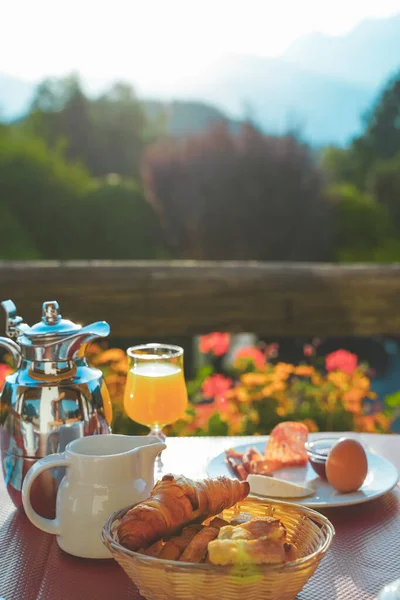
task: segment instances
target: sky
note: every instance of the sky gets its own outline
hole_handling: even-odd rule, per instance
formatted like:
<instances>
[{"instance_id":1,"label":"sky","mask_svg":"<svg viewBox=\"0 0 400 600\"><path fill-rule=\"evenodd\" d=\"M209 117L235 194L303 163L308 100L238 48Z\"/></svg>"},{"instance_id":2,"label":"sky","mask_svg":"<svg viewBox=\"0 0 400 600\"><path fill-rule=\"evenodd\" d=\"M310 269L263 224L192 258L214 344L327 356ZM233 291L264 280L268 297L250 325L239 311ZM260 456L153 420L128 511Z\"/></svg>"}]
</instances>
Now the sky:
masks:
<instances>
[{"instance_id":1,"label":"sky","mask_svg":"<svg viewBox=\"0 0 400 600\"><path fill-rule=\"evenodd\" d=\"M280 55L297 37L314 32L336 35L345 34L363 20L369 18L383 18L400 11L400 0L335 0L335 3L317 0L69 0L4 0L0 6L0 71L27 80L36 81L48 75L61 75L78 70L84 77L99 81L118 78L141 81L146 86L157 83L178 81L192 70L205 69L210 62L228 53L242 53L263 56Z\"/></svg>"}]
</instances>

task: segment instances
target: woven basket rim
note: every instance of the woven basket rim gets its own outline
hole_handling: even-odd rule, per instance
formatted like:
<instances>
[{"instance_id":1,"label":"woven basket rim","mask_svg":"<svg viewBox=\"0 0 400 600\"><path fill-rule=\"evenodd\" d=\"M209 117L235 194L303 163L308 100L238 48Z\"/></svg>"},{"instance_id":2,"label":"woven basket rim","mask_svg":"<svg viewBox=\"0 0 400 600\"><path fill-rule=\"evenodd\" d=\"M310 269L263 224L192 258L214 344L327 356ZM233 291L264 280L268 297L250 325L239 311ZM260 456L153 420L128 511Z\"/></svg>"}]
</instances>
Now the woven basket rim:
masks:
<instances>
[{"instance_id":1,"label":"woven basket rim","mask_svg":"<svg viewBox=\"0 0 400 600\"><path fill-rule=\"evenodd\" d=\"M318 549L306 556L288 562L275 564L260 564L256 567L264 574L276 571L295 572L323 557L329 548L335 535L334 527L327 517L312 509L304 506L286 502L263 499L248 498L239 503L242 507L248 504L259 504L267 506L276 506L285 512L305 516L317 526L323 532L325 539ZM167 568L181 571L218 572L222 574L232 570L232 565L214 565L207 563L194 563L175 561L148 556L131 550L121 545L113 536L113 530L115 523L123 517L136 504L133 504L111 514L101 532L101 539L112 554L123 554L128 557L139 561L143 564L163 566Z\"/></svg>"}]
</instances>

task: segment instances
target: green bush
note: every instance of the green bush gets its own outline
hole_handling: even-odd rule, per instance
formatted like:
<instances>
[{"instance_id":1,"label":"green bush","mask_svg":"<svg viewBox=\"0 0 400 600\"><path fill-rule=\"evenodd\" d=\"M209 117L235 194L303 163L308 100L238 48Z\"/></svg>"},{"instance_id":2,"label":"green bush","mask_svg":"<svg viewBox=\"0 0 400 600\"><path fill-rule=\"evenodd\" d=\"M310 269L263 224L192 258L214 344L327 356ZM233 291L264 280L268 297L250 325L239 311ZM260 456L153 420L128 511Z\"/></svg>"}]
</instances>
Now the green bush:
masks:
<instances>
[{"instance_id":1,"label":"green bush","mask_svg":"<svg viewBox=\"0 0 400 600\"><path fill-rule=\"evenodd\" d=\"M385 256L396 254L397 250L395 235L395 229L387 209L367 195L362 193L353 186L342 184L330 188L327 192L328 197L335 208L335 234L334 243L336 259L342 262L375 262L379 256L380 260Z\"/></svg>"},{"instance_id":2,"label":"green bush","mask_svg":"<svg viewBox=\"0 0 400 600\"><path fill-rule=\"evenodd\" d=\"M151 206L146 202L140 186L132 182L123 182L110 176L106 181L97 181L90 177L83 166L65 161L61 149L52 152L42 140L30 137L12 128L0 128L0 258L11 259L23 259L36 258L65 260L70 259L143 259L161 258L165 256L157 218Z\"/></svg>"},{"instance_id":3,"label":"green bush","mask_svg":"<svg viewBox=\"0 0 400 600\"><path fill-rule=\"evenodd\" d=\"M375 199L378 203L386 208L390 215L395 225L398 234L400 234L400 153L391 159L383 161L378 161L375 165L370 177L371 181L371 189Z\"/></svg>"},{"instance_id":4,"label":"green bush","mask_svg":"<svg viewBox=\"0 0 400 600\"><path fill-rule=\"evenodd\" d=\"M133 182L120 182L110 183L110 177L108 182L101 183L87 193L82 200L82 224L80 252L80 258L91 259L151 259L162 258L166 255L161 240L162 238L157 218L153 210L146 200L140 187Z\"/></svg>"},{"instance_id":5,"label":"green bush","mask_svg":"<svg viewBox=\"0 0 400 600\"><path fill-rule=\"evenodd\" d=\"M79 258L74 241L74 226L80 218L79 211L83 196L93 184L83 167L66 163L62 156L55 152L51 153L44 141L19 135L9 130L1 130L0 135L0 195L4 213L6 209L22 227L21 244L25 235L29 235L33 246L42 258Z\"/></svg>"}]
</instances>

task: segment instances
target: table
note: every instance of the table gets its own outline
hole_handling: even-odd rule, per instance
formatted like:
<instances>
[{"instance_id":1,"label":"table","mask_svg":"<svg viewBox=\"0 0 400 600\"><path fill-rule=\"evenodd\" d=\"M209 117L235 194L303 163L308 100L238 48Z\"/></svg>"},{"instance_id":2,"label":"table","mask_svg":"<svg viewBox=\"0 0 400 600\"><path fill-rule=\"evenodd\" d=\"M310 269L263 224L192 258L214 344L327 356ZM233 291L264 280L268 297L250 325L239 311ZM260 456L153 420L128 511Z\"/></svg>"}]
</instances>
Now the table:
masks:
<instances>
[{"instance_id":1,"label":"table","mask_svg":"<svg viewBox=\"0 0 400 600\"><path fill-rule=\"evenodd\" d=\"M141 598L134 586L119 566L113 561L92 561L74 558L65 554L58 548L55 538L36 529L24 515L15 510L7 494L0 474L0 596L8 600L111 600L137 600ZM299 595L297 600L373 600L384 584L400 577L400 487L396 486L395 490L372 502L345 509L332 509L324 512L336 527L336 536L332 547L321 563L314 576ZM208 460L230 446L254 442L254 438L177 438L168 440L168 448L163 454L164 472L182 473L191 477L204 477ZM391 460L400 471L400 435L349 434Z\"/></svg>"}]
</instances>

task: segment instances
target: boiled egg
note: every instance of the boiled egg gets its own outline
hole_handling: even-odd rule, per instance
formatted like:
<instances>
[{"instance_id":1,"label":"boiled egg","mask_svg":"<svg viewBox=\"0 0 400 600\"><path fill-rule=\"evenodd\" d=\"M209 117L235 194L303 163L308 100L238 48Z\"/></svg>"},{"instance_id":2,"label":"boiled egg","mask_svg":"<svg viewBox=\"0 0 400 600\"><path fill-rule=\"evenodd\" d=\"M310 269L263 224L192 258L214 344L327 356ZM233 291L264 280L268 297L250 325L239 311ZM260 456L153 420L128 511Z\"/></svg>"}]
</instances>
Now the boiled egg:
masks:
<instances>
[{"instance_id":1,"label":"boiled egg","mask_svg":"<svg viewBox=\"0 0 400 600\"><path fill-rule=\"evenodd\" d=\"M356 491L361 487L367 475L368 469L367 457L363 446L355 439L340 438L334 445L329 452L326 463L326 474L329 484L338 491L342 493L347 493Z\"/></svg>"}]
</instances>

